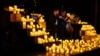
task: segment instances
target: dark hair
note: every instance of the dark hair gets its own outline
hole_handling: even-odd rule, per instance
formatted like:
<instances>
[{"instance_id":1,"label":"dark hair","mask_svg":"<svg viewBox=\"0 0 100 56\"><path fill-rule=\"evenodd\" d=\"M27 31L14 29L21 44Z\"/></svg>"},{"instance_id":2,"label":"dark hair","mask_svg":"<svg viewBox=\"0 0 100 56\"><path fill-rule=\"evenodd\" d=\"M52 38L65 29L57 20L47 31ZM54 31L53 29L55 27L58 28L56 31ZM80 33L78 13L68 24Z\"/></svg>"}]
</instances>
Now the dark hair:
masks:
<instances>
[{"instance_id":1,"label":"dark hair","mask_svg":"<svg viewBox=\"0 0 100 56\"><path fill-rule=\"evenodd\" d=\"M53 10L56 11L60 9L56 8Z\"/></svg>"}]
</instances>

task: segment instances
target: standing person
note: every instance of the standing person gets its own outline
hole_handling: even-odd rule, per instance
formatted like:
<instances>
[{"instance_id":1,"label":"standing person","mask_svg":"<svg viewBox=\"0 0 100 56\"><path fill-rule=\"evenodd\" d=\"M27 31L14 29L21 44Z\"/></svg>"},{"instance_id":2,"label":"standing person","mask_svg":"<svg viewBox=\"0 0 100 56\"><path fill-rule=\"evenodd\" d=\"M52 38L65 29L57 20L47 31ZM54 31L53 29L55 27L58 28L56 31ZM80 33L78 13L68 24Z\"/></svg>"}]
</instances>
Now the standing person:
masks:
<instances>
[{"instance_id":1,"label":"standing person","mask_svg":"<svg viewBox=\"0 0 100 56\"><path fill-rule=\"evenodd\" d=\"M68 18L66 14L67 14L66 10L62 10L59 16L59 20L58 27L59 25L58 30L59 28L58 32L59 38L65 39L66 35L66 27L65 27L67 23L66 21Z\"/></svg>"},{"instance_id":2,"label":"standing person","mask_svg":"<svg viewBox=\"0 0 100 56\"><path fill-rule=\"evenodd\" d=\"M58 18L59 14L59 9L55 8L57 9L54 9L52 14L50 16L50 25L51 33L50 31L51 35L56 36L57 32L58 28L57 30L58 25L58 21L59 17Z\"/></svg>"},{"instance_id":3,"label":"standing person","mask_svg":"<svg viewBox=\"0 0 100 56\"><path fill-rule=\"evenodd\" d=\"M66 21L68 18L66 14L67 14L67 11L66 10L62 10L59 16L59 19L63 19L61 20Z\"/></svg>"}]
</instances>

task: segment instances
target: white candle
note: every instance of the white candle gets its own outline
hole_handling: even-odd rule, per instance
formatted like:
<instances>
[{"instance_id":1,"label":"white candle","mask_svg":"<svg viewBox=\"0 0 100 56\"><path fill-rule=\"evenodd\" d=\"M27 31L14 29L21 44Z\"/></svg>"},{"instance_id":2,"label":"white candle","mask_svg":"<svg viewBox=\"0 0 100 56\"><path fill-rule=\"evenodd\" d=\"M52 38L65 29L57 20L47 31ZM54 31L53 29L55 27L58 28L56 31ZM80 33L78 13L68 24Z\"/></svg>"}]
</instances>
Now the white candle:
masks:
<instances>
[{"instance_id":1,"label":"white candle","mask_svg":"<svg viewBox=\"0 0 100 56\"><path fill-rule=\"evenodd\" d=\"M33 27L32 32L36 32L36 29L34 28Z\"/></svg>"},{"instance_id":2,"label":"white candle","mask_svg":"<svg viewBox=\"0 0 100 56\"><path fill-rule=\"evenodd\" d=\"M30 17L28 14L26 17L27 22L28 20L29 22Z\"/></svg>"},{"instance_id":3,"label":"white candle","mask_svg":"<svg viewBox=\"0 0 100 56\"><path fill-rule=\"evenodd\" d=\"M23 26L23 29L26 29L26 22L22 22Z\"/></svg>"},{"instance_id":4,"label":"white candle","mask_svg":"<svg viewBox=\"0 0 100 56\"><path fill-rule=\"evenodd\" d=\"M43 28L43 31L46 31L46 28Z\"/></svg>"},{"instance_id":5,"label":"white candle","mask_svg":"<svg viewBox=\"0 0 100 56\"><path fill-rule=\"evenodd\" d=\"M30 22L30 25L33 25L33 22Z\"/></svg>"},{"instance_id":6,"label":"white candle","mask_svg":"<svg viewBox=\"0 0 100 56\"><path fill-rule=\"evenodd\" d=\"M49 47L47 45L46 47L46 51L49 51Z\"/></svg>"},{"instance_id":7,"label":"white candle","mask_svg":"<svg viewBox=\"0 0 100 56\"><path fill-rule=\"evenodd\" d=\"M44 22L44 21L43 17L40 17L39 22Z\"/></svg>"},{"instance_id":8,"label":"white candle","mask_svg":"<svg viewBox=\"0 0 100 56\"><path fill-rule=\"evenodd\" d=\"M61 55L62 54L64 54L64 49L62 47L60 50Z\"/></svg>"},{"instance_id":9,"label":"white candle","mask_svg":"<svg viewBox=\"0 0 100 56\"><path fill-rule=\"evenodd\" d=\"M33 23L33 28L35 28L35 25Z\"/></svg>"},{"instance_id":10,"label":"white candle","mask_svg":"<svg viewBox=\"0 0 100 56\"><path fill-rule=\"evenodd\" d=\"M44 39L47 39L48 36L46 35L44 35Z\"/></svg>"},{"instance_id":11,"label":"white candle","mask_svg":"<svg viewBox=\"0 0 100 56\"><path fill-rule=\"evenodd\" d=\"M38 44L43 44L43 39L39 38L38 39Z\"/></svg>"},{"instance_id":12,"label":"white candle","mask_svg":"<svg viewBox=\"0 0 100 56\"><path fill-rule=\"evenodd\" d=\"M13 11L14 8L11 6L9 6L9 11Z\"/></svg>"}]
</instances>

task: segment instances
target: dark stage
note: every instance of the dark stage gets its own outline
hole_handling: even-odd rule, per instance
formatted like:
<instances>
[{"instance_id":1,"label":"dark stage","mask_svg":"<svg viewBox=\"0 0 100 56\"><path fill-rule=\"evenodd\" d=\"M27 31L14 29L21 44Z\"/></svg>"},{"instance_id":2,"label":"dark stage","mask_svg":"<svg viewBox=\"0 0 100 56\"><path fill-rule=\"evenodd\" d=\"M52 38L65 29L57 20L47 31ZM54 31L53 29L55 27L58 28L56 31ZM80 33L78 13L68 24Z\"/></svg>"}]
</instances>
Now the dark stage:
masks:
<instances>
[{"instance_id":1,"label":"dark stage","mask_svg":"<svg viewBox=\"0 0 100 56\"><path fill-rule=\"evenodd\" d=\"M100 2L97 0L5 0L7 1L0 0L0 6L2 9L0 9L0 15L3 17L0 17L0 26L3 26L1 27L0 28L0 50L3 55L20 56L47 56L47 55L44 45L40 45L35 43L35 39L27 35L27 30L20 28L20 24L18 21L18 23L9 23L9 21L9 19L2 19L5 18L9 17L9 13L6 13L3 9L5 6L14 5L18 5L18 7L23 8L25 8L25 12L26 14L37 13L43 14L45 16L44 18L46 22L47 31L49 31L49 27L51 26L47 26L51 23L48 21L50 21L49 17L53 10L53 9L58 8L61 10L64 9L68 11L66 12L74 13L79 16L81 20L85 21L94 26L95 26L97 33L100 34L100 29L99 24L100 24L99 20L100 16L99 17L100 12L100 8L99 4ZM87 52L86 52L79 54L73 55L76 56L100 56L100 48L98 48L91 51ZM81 26L82 25L73 25L74 29L78 29L73 33L75 34L72 34L72 38L69 39L76 39L77 36L79 40L80 38L80 37L77 32L78 31L80 30ZM6 24L8 23L10 24ZM64 56L63 54L62 56ZM7 28L6 26L7 25Z\"/></svg>"}]
</instances>

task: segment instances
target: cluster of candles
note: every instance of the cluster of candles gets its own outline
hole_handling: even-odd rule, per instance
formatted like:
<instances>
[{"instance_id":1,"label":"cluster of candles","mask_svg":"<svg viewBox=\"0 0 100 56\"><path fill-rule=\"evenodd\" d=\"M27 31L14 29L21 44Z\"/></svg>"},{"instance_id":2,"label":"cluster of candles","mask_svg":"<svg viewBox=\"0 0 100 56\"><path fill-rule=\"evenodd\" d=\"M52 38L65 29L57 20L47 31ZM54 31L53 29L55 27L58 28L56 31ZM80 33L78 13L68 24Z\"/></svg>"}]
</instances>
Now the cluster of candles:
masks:
<instances>
[{"instance_id":1,"label":"cluster of candles","mask_svg":"<svg viewBox=\"0 0 100 56\"><path fill-rule=\"evenodd\" d=\"M40 18L37 23L38 24L33 24L37 21L36 20L31 18L27 15L25 19L25 17L22 17L22 21L23 29L31 29L33 31L30 31L30 36L39 36L44 35L49 33L47 32L46 31L46 24L42 16ZM27 24L28 23L30 24Z\"/></svg>"},{"instance_id":2,"label":"cluster of candles","mask_svg":"<svg viewBox=\"0 0 100 56\"><path fill-rule=\"evenodd\" d=\"M38 44L44 44L52 42L53 43L54 41L54 44L57 40L58 42L58 38L54 38L53 36L44 35L43 37L38 37L37 40Z\"/></svg>"},{"instance_id":3,"label":"cluster of candles","mask_svg":"<svg viewBox=\"0 0 100 56\"><path fill-rule=\"evenodd\" d=\"M10 19L14 22L21 22L22 24L22 28L25 29L30 29L31 31L30 32L30 36L38 36L48 34L48 32L46 32L46 23L44 19L43 18L44 16L40 14L33 14L33 16L37 16L38 19L34 18L32 18L28 15L27 14L25 18L25 16L21 16L21 13L19 12L24 12L24 9L18 8L18 6L16 5L12 6L9 6L9 12L14 12L10 15L12 15L11 18L13 19ZM16 18L15 19L15 17L16 17ZM36 24L35 25L35 23L36 23Z\"/></svg>"},{"instance_id":4,"label":"cluster of candles","mask_svg":"<svg viewBox=\"0 0 100 56\"><path fill-rule=\"evenodd\" d=\"M14 12L10 14L10 22L20 22L21 20L21 16L22 16L20 12L24 12L24 9L20 8L19 9L17 5L13 5L15 6L9 6L8 8L9 12Z\"/></svg>"},{"instance_id":5,"label":"cluster of candles","mask_svg":"<svg viewBox=\"0 0 100 56\"><path fill-rule=\"evenodd\" d=\"M46 46L46 51L49 53L62 54L72 55L85 52L87 51L91 51L92 50L100 47L100 36L94 39L84 41L86 40L77 40L79 39L73 40L57 40L61 42L62 43L58 45L54 43L54 44L51 45L53 46Z\"/></svg>"},{"instance_id":6,"label":"cluster of candles","mask_svg":"<svg viewBox=\"0 0 100 56\"><path fill-rule=\"evenodd\" d=\"M96 37L97 34L95 28L91 25L87 24L89 25L82 25L80 32L80 36L81 35L83 39L88 39L86 38L90 39L94 37Z\"/></svg>"},{"instance_id":7,"label":"cluster of candles","mask_svg":"<svg viewBox=\"0 0 100 56\"><path fill-rule=\"evenodd\" d=\"M37 30L33 28L31 32L30 30L30 36L37 36L48 35L49 33L50 32L46 32L44 29L42 30L35 31Z\"/></svg>"},{"instance_id":8,"label":"cluster of candles","mask_svg":"<svg viewBox=\"0 0 100 56\"><path fill-rule=\"evenodd\" d=\"M23 29L27 29L27 27L29 28L33 26L34 27L34 24L33 23L35 22L35 20L29 17L29 15L26 16L26 18L24 16L23 17L21 17L22 27ZM29 25L27 24L29 22L30 24ZM29 26L29 25L31 25ZM28 26L27 25L28 25Z\"/></svg>"}]
</instances>

